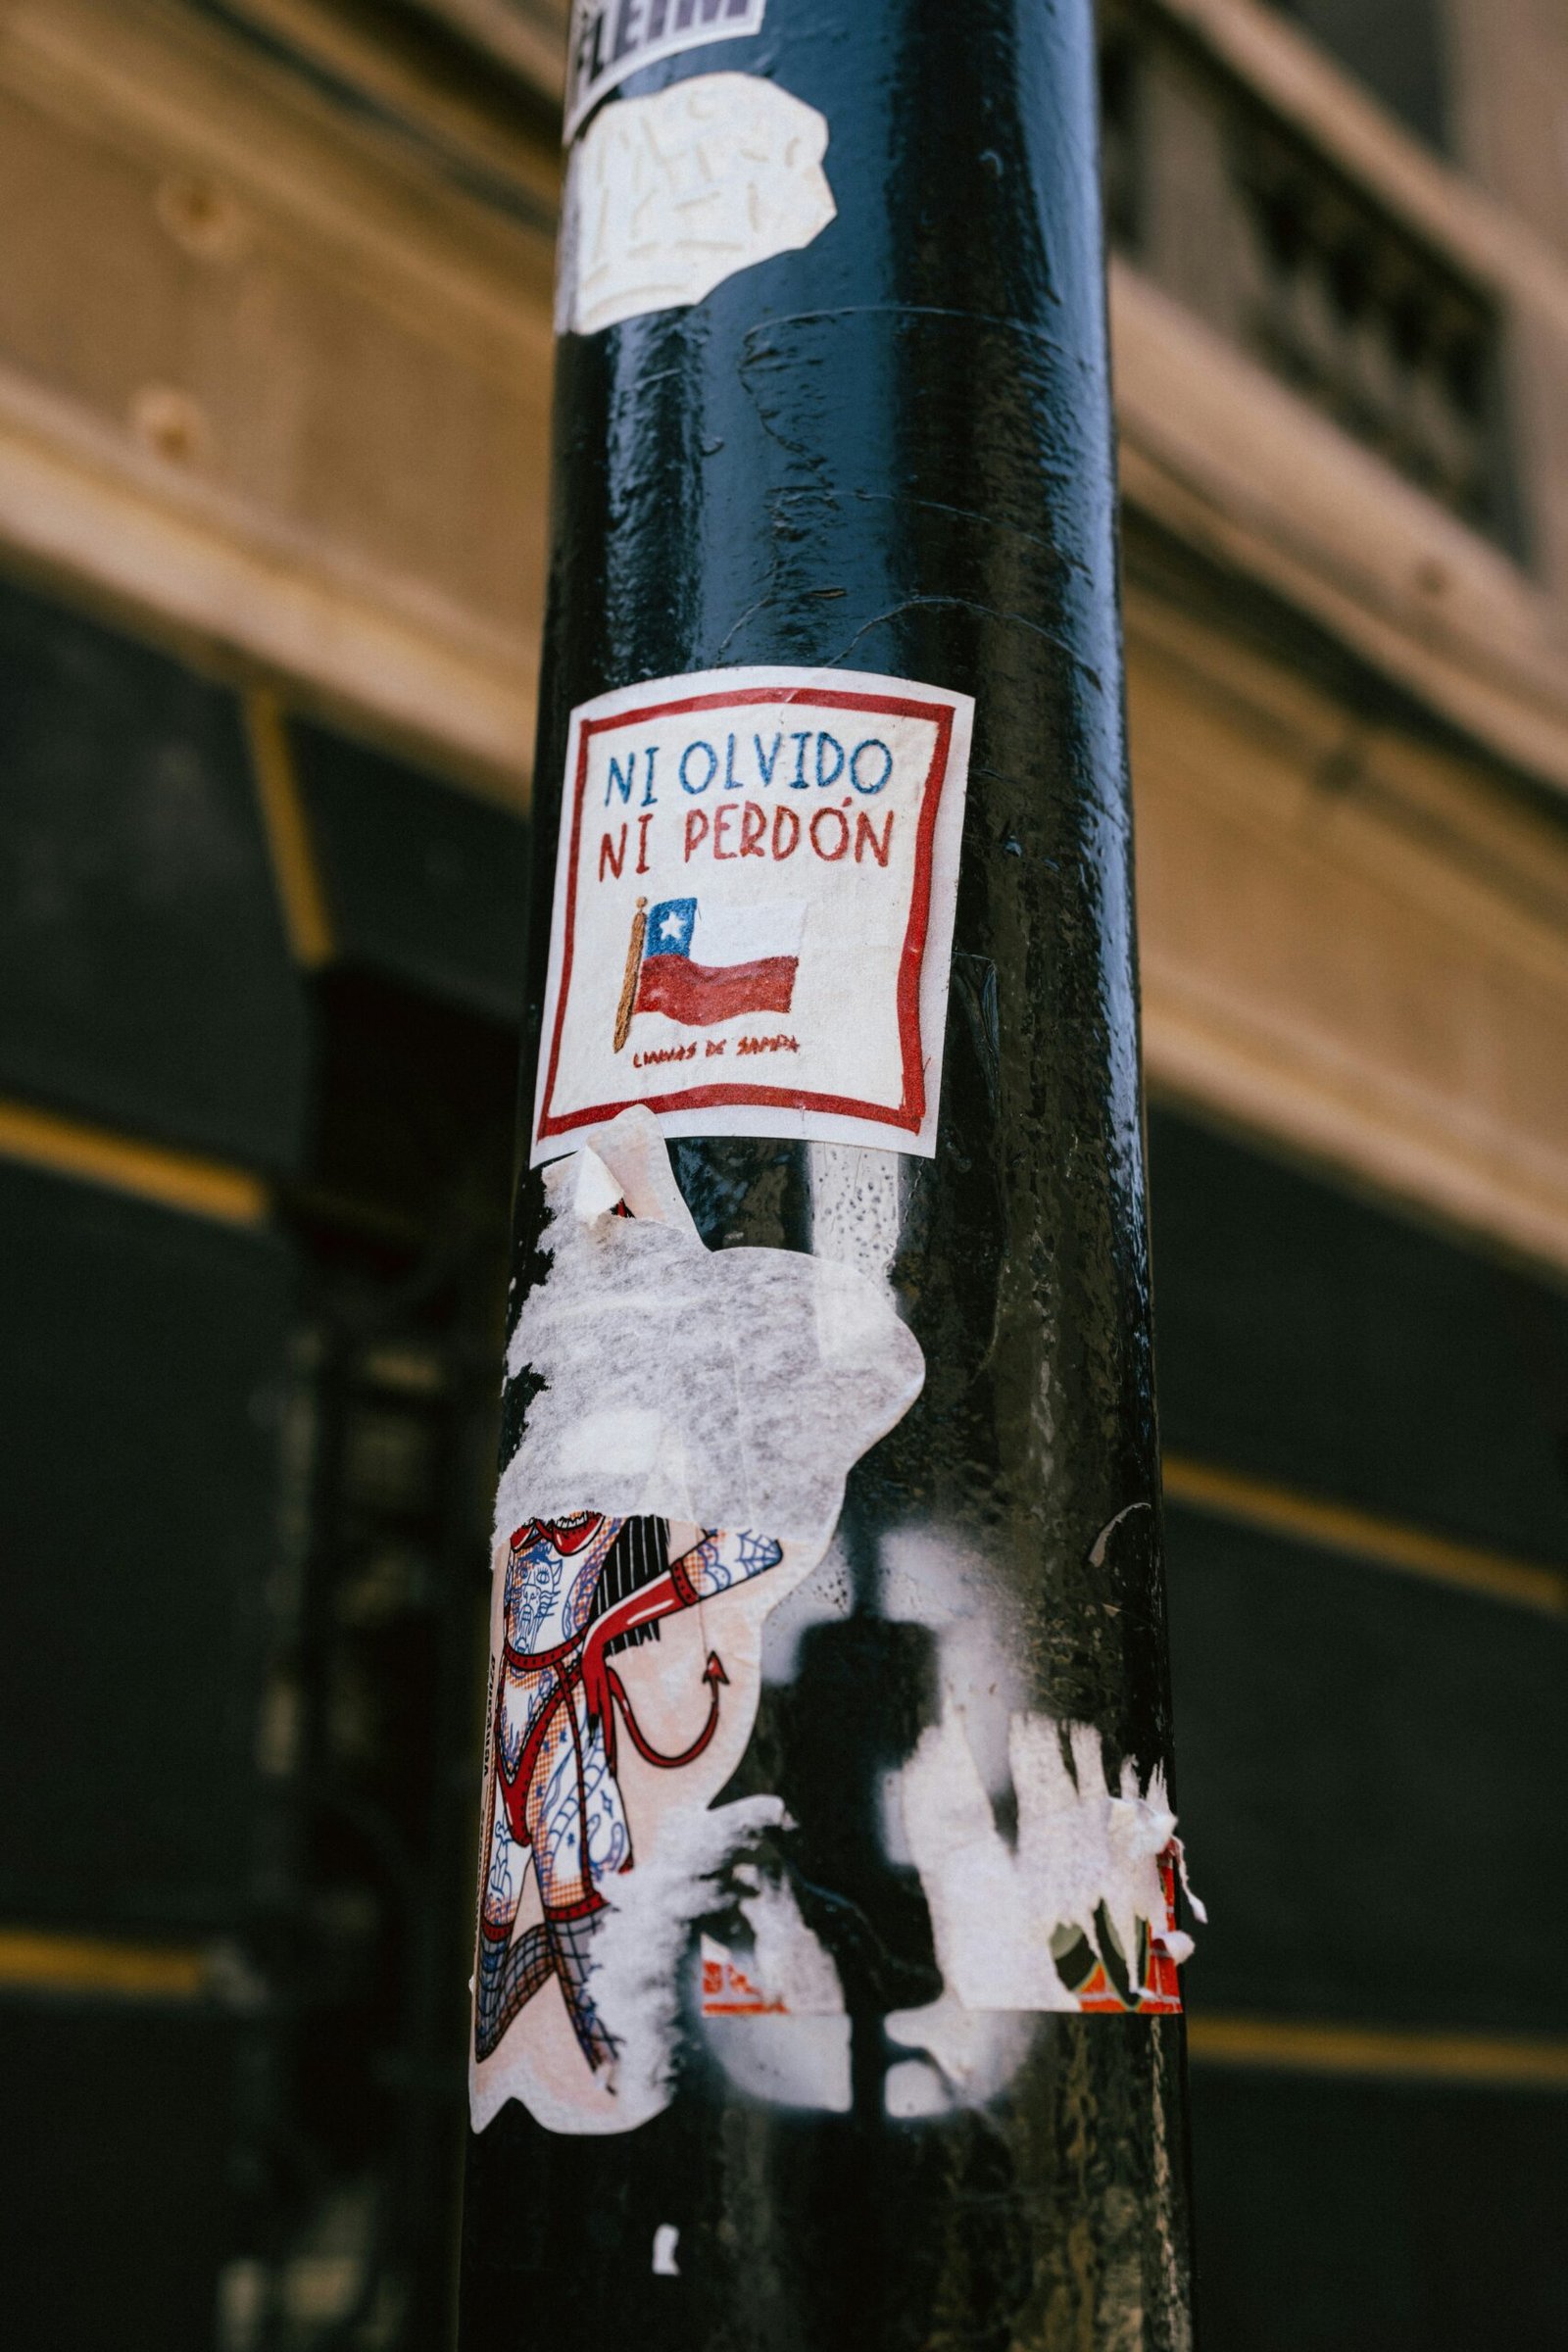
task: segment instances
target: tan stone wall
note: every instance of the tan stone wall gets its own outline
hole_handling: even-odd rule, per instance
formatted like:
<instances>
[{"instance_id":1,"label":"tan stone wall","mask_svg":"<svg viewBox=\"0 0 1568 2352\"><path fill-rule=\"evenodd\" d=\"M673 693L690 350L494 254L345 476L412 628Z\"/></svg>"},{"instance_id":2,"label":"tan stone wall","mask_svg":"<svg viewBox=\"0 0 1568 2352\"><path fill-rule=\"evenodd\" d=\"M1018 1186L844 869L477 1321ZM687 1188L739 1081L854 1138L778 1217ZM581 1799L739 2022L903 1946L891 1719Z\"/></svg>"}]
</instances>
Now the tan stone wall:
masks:
<instances>
[{"instance_id":1,"label":"tan stone wall","mask_svg":"<svg viewBox=\"0 0 1568 2352\"><path fill-rule=\"evenodd\" d=\"M1486 771L1405 736L1368 729L1286 671L1144 598L1129 601L1129 672L1148 1074L1152 1088L1280 1139L1373 1187L1540 1258L1568 1266L1568 837L1526 808Z\"/></svg>"},{"instance_id":2,"label":"tan stone wall","mask_svg":"<svg viewBox=\"0 0 1568 2352\"><path fill-rule=\"evenodd\" d=\"M551 231L557 157L518 136L515 155L479 159L511 173L512 212L476 196L374 122L351 125L303 80L156 0L17 0L0 15L0 206L28 232L9 240L0 278L0 533L27 554L315 689L370 721L403 728L516 790L528 764L541 607L550 373Z\"/></svg>"}]
</instances>

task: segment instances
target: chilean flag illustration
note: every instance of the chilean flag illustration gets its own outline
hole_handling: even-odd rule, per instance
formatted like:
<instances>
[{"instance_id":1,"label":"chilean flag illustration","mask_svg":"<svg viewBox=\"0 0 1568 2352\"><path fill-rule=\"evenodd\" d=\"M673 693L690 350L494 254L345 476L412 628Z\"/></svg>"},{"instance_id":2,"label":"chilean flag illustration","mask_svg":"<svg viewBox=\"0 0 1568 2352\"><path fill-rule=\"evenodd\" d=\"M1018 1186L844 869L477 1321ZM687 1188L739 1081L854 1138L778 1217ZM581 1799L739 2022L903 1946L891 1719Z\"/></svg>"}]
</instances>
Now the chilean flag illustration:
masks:
<instances>
[{"instance_id":1,"label":"chilean flag illustration","mask_svg":"<svg viewBox=\"0 0 1568 2352\"><path fill-rule=\"evenodd\" d=\"M618 1052L636 1012L658 1012L686 1027L706 1027L736 1015L790 1012L796 980L805 908L800 902L743 908L710 906L705 913L696 896L660 902L634 917L627 977L615 1041Z\"/></svg>"}]
</instances>

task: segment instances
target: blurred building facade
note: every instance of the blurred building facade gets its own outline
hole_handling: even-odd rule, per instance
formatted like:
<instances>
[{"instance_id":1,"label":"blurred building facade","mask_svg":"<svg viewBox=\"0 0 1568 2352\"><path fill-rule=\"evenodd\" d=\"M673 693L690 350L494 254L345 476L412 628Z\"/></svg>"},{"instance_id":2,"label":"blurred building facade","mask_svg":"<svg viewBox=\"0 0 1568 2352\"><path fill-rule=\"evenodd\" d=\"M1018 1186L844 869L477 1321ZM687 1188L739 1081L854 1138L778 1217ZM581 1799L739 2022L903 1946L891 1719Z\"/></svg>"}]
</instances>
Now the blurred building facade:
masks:
<instances>
[{"instance_id":1,"label":"blurred building facade","mask_svg":"<svg viewBox=\"0 0 1568 2352\"><path fill-rule=\"evenodd\" d=\"M439 2345L450 2285L488 1505L543 565L563 0L2 0L0 172L12 232L0 270L0 1189L7 1210L0 1998L8 2275L22 2347ZM1212 1923L1189 1971L1204 2340L1212 2352L1526 2352L1564 2340L1564 1866L1554 1805L1568 1608L1568 21L1553 0L1103 0L1102 80L1182 1816Z\"/></svg>"}]
</instances>

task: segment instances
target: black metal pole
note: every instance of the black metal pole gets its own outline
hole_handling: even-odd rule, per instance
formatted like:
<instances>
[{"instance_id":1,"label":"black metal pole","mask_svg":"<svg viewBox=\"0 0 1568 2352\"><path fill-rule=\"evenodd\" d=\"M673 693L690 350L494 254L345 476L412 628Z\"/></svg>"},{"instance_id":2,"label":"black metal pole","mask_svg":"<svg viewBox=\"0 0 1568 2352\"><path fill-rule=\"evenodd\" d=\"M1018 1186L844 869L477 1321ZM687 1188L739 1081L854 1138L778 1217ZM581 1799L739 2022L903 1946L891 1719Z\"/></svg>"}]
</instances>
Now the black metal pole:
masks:
<instances>
[{"instance_id":1,"label":"black metal pole","mask_svg":"<svg viewBox=\"0 0 1568 2352\"><path fill-rule=\"evenodd\" d=\"M879 1284L923 1354L923 1386L854 1467L826 1559L766 1628L759 1689L734 1664L741 1598L704 1579L656 1473L640 1560L564 1618L528 1612L529 1576L572 1590L570 1494L502 1488L476 2080L512 2085L479 2104L466 2196L462 2342L900 2352L946 2344L1175 2346L1190 2342L1182 2034L1170 1958L1185 1948L1147 1887L1174 1865L1160 1799L1169 1742L1140 1118L1136 991L1090 0L620 0L576 11L575 128L557 388L553 563L537 768L538 881L526 1116L571 1118L573 1035L562 1004L593 984L610 1006L589 1047L633 1101L676 1102L687 1051L765 1058L770 1106L661 1116L679 1187L708 1251L850 1263L858 1313ZM810 700L802 671L974 703L935 1137L906 1090L905 1146L806 1116L810 940L840 857L864 916L865 1036L874 1020L882 857L932 771L893 816L904 721ZM629 1646L641 1590L657 1593L669 1674L690 1602L729 1683L665 1690L683 1732L759 1709L723 1788L688 1805L745 1807L756 1832L668 1902L663 2086L638 2105L602 1928L654 1884L631 1724L609 1674L654 1653ZM592 1416L596 1381L622 1376L590 1333L573 1403L570 1343L546 1313L652 1213L631 1180L619 1234L561 1191L563 1154L602 1134L585 1114L520 1183L506 1464L551 1405ZM762 919L749 959L720 924L705 964L693 932L739 875L760 906L801 896L808 943L786 953ZM623 744L665 763L611 773L574 711L656 681ZM735 1021L668 993L743 967L796 1003ZM733 168L760 175L705 259L681 224ZM670 1390L691 1379L682 1326L644 1322L628 1289L623 1353L668 1348ZM632 1854L592 1851L606 1749L614 1751ZM656 782L682 842L637 885L638 821ZM618 930L591 933L580 889L612 894ZM740 669L760 701L727 703L707 673ZM575 1507L622 1525L589 1468ZM846 992L840 1015L852 1062L863 1007ZM890 1396L908 1360L883 1336ZM564 1810L531 1799L549 1766ZM568 901L578 961L562 976Z\"/></svg>"}]
</instances>

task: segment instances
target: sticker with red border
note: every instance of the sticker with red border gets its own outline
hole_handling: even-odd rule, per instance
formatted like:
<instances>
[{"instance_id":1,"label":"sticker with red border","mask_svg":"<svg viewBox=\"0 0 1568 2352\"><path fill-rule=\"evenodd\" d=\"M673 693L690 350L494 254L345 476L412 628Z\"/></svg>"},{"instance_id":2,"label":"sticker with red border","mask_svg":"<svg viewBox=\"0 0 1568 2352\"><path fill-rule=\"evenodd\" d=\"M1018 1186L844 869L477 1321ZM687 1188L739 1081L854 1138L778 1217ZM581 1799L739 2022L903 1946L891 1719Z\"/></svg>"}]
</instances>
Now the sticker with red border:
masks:
<instances>
[{"instance_id":1,"label":"sticker with red border","mask_svg":"<svg viewBox=\"0 0 1568 2352\"><path fill-rule=\"evenodd\" d=\"M667 1136L745 1135L868 1144L927 1157L933 1154L973 706L964 694L871 673L772 667L720 670L620 688L575 710L569 727L531 1162L568 1152L634 1102L647 1105Z\"/></svg>"}]
</instances>

